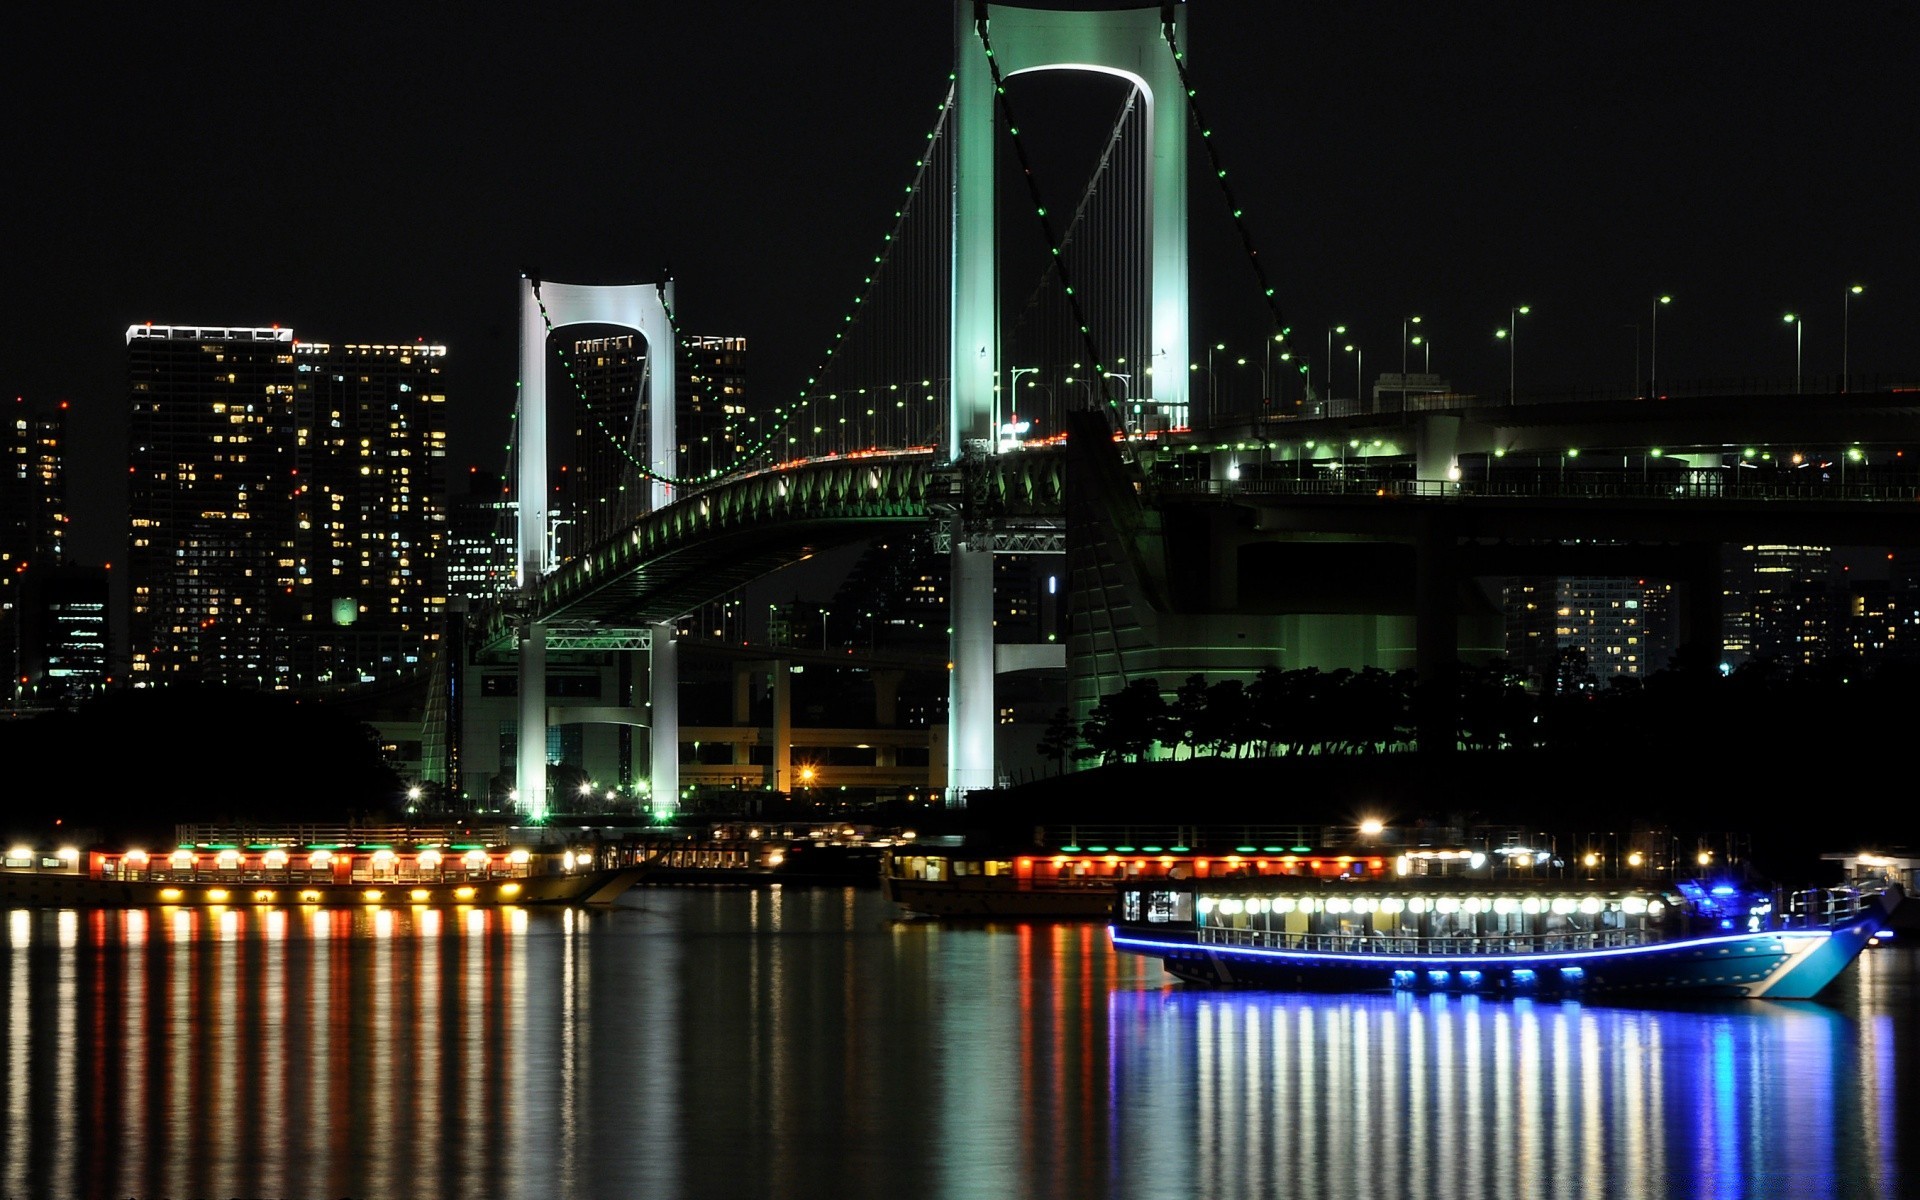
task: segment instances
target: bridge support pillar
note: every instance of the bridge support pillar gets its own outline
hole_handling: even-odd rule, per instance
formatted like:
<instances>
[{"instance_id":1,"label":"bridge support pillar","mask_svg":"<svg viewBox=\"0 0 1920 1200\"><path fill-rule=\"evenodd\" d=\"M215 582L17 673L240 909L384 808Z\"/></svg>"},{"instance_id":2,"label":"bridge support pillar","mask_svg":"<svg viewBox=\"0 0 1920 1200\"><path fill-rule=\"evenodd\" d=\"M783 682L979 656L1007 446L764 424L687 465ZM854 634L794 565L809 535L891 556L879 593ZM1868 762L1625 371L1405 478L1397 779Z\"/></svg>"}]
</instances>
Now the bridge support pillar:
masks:
<instances>
[{"instance_id":1,"label":"bridge support pillar","mask_svg":"<svg viewBox=\"0 0 1920 1200\"><path fill-rule=\"evenodd\" d=\"M651 807L655 813L671 813L679 808L679 688L678 653L674 625L669 622L652 625L649 675L650 731L649 787Z\"/></svg>"},{"instance_id":2,"label":"bridge support pillar","mask_svg":"<svg viewBox=\"0 0 1920 1200\"><path fill-rule=\"evenodd\" d=\"M993 559L990 541L976 545L956 529L951 550L949 738L947 806L963 808L967 791L994 786L996 716L994 699L993 594Z\"/></svg>"},{"instance_id":3,"label":"bridge support pillar","mask_svg":"<svg viewBox=\"0 0 1920 1200\"><path fill-rule=\"evenodd\" d=\"M546 625L529 621L521 629L518 650L518 691L519 711L515 775L520 807L536 822L544 819L549 809L547 782Z\"/></svg>"},{"instance_id":4,"label":"bridge support pillar","mask_svg":"<svg viewBox=\"0 0 1920 1200\"><path fill-rule=\"evenodd\" d=\"M902 670L875 670L870 673L874 689L874 720L877 727L892 729L897 720L898 692L906 674ZM896 748L890 744L877 744L875 766L892 767L896 762Z\"/></svg>"},{"instance_id":5,"label":"bridge support pillar","mask_svg":"<svg viewBox=\"0 0 1920 1200\"><path fill-rule=\"evenodd\" d=\"M736 727L745 728L754 726L752 699L754 681L758 673L758 668L751 664L737 664L732 671L732 719ZM731 746L731 765L742 768L750 764L751 756L748 742L736 741Z\"/></svg>"},{"instance_id":6,"label":"bridge support pillar","mask_svg":"<svg viewBox=\"0 0 1920 1200\"><path fill-rule=\"evenodd\" d=\"M1445 754L1455 749L1457 739L1453 702L1459 656L1459 614L1460 558L1453 526L1439 514L1424 514L1416 534L1415 633L1416 676L1422 688L1415 710L1417 749L1424 754Z\"/></svg>"},{"instance_id":7,"label":"bridge support pillar","mask_svg":"<svg viewBox=\"0 0 1920 1200\"><path fill-rule=\"evenodd\" d=\"M791 663L783 658L773 661L770 673L772 716L772 760L770 766L773 791L791 796L793 787L792 752Z\"/></svg>"},{"instance_id":8,"label":"bridge support pillar","mask_svg":"<svg viewBox=\"0 0 1920 1200\"><path fill-rule=\"evenodd\" d=\"M1458 455L1462 418L1453 414L1427 414L1419 418L1415 437L1416 480L1420 482L1457 482L1459 477Z\"/></svg>"}]
</instances>

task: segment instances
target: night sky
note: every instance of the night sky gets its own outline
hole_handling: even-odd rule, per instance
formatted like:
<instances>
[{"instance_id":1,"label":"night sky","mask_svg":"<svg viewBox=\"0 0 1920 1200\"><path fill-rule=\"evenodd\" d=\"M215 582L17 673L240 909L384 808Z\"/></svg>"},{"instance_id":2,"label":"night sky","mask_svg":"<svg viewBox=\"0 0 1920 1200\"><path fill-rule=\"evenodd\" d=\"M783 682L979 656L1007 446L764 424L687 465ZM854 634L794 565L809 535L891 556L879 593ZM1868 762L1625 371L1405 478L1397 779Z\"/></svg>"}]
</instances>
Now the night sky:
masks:
<instances>
[{"instance_id":1,"label":"night sky","mask_svg":"<svg viewBox=\"0 0 1920 1200\"><path fill-rule=\"evenodd\" d=\"M521 271L579 284L674 279L682 330L747 336L755 395L770 405L791 398L822 355L890 221L944 91L954 52L948 0L786 4L704 0L612 6L21 5L7 21L4 132L7 296L0 387L38 402L72 401L77 561L118 560L124 540L125 328L132 323L291 326L301 338L339 342L427 339L449 345L454 464L500 468L516 371L515 323ZM1521 386L1628 386L1656 295L1675 297L1659 318L1659 377L1792 381L1796 345L1785 312L1802 313L1806 376L1837 373L1847 287L1850 367L1890 383L1920 384L1920 169L1920 10L1910 3L1421 5L1192 0L1187 47L1200 101L1286 319L1320 375L1327 324L1349 324L1376 369L1395 369L1402 319L1423 315L1436 370L1464 390L1499 391L1509 360L1493 333L1521 303ZM1195 266L1206 321L1238 333L1265 312L1243 260ZM1219 192L1203 178L1192 193L1197 256L1236 245Z\"/></svg>"}]
</instances>

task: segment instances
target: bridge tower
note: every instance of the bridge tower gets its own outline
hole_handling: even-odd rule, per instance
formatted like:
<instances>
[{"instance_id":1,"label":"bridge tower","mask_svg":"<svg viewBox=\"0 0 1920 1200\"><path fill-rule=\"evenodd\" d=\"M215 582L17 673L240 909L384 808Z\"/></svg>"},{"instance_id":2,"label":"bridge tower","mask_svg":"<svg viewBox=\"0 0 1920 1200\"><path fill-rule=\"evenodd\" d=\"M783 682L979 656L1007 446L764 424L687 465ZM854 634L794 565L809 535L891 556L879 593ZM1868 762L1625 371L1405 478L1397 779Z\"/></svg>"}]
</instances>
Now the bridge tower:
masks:
<instances>
[{"instance_id":1,"label":"bridge tower","mask_svg":"<svg viewBox=\"0 0 1920 1200\"><path fill-rule=\"evenodd\" d=\"M1186 5L1160 4L1111 11L1056 11L956 0L956 77L952 122L954 141L949 428L944 457L963 477L978 471L999 444L995 422L996 383L1002 376L994 196L996 79L1045 69L1099 73L1124 77L1142 92L1152 153L1149 214L1151 246L1150 324L1154 359L1170 368L1146 377L1158 406L1187 406L1189 345L1187 122L1178 70L1164 35L1168 21L1183 45ZM962 804L967 790L992 787L994 779L993 527L963 501L952 520L951 649L948 804ZM977 492L961 485L963 497Z\"/></svg>"},{"instance_id":2,"label":"bridge tower","mask_svg":"<svg viewBox=\"0 0 1920 1200\"><path fill-rule=\"evenodd\" d=\"M516 586L523 597L558 565L549 547L548 415L547 342L550 330L590 322L634 329L646 340L649 358L647 398L649 407L647 511L670 503L676 466L675 367L671 282L600 285L551 283L523 275L520 309L520 394L517 406L517 461L514 493L519 502L516 531ZM546 660L550 630L547 624L523 615L517 627L519 706L516 781L522 805L535 821L548 812L546 748L549 719L546 692ZM657 623L625 643L649 648L650 788L656 803L678 800L678 677L673 623Z\"/></svg>"}]
</instances>

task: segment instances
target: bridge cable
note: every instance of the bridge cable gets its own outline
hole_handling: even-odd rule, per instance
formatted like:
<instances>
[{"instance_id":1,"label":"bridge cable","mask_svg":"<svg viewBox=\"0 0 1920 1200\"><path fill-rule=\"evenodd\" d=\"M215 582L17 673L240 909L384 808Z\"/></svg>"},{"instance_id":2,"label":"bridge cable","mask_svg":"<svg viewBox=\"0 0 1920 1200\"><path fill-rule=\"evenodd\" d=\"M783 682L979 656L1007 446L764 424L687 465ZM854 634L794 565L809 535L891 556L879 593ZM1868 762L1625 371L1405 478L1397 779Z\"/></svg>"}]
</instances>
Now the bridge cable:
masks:
<instances>
[{"instance_id":1,"label":"bridge cable","mask_svg":"<svg viewBox=\"0 0 1920 1200\"><path fill-rule=\"evenodd\" d=\"M1172 5L1163 6L1162 31L1184 91L1192 124L1199 135L1215 179L1219 182L1221 191L1272 318L1276 340L1284 343L1291 331L1285 322L1274 288L1269 282L1250 231L1243 219L1243 212L1235 197L1211 140L1211 130L1201 113L1196 91L1191 82L1184 53L1179 46L1172 16Z\"/></svg>"},{"instance_id":2,"label":"bridge cable","mask_svg":"<svg viewBox=\"0 0 1920 1200\"><path fill-rule=\"evenodd\" d=\"M998 103L1006 125L1055 270L1059 277L1087 354L1101 383L1101 390L1108 406L1118 418L1116 428L1125 429L1124 405L1116 403L1108 390L1109 375L1084 309L1069 277L1060 242L1055 233L1015 119L990 38L984 4L976 4L975 30L985 52Z\"/></svg>"},{"instance_id":3,"label":"bridge cable","mask_svg":"<svg viewBox=\"0 0 1920 1200\"><path fill-rule=\"evenodd\" d=\"M584 383L579 377L569 356L563 347L552 340L555 327L541 292L541 282L537 278L529 280L541 315L549 342L559 356L563 369L574 386L581 412L591 414L592 410L586 395ZM598 415L592 415L593 423L609 442L627 461L642 479L661 482L674 487L681 487L696 481L686 480L656 472L635 456L632 452L605 424ZM664 298L663 284L656 281L656 287Z\"/></svg>"}]
</instances>

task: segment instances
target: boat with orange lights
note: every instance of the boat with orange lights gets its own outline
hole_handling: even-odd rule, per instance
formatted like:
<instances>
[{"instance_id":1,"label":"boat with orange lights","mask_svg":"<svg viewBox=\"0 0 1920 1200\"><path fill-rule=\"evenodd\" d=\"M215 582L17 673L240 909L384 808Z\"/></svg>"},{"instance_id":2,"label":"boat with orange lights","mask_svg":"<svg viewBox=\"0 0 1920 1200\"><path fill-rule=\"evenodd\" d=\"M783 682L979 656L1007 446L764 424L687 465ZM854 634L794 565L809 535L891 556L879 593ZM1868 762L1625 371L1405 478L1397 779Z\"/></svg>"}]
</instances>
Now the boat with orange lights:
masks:
<instances>
[{"instance_id":1,"label":"boat with orange lights","mask_svg":"<svg viewBox=\"0 0 1920 1200\"><path fill-rule=\"evenodd\" d=\"M1378 846L1356 843L1352 829L1299 826L1066 827L1040 830L1033 845L1017 848L980 848L928 839L886 849L880 866L883 894L907 913L920 916L1105 920L1111 916L1119 884L1179 876L1206 878L1324 875L1386 870L1389 860ZM1451 853L1414 846L1410 853Z\"/></svg>"},{"instance_id":2,"label":"boat with orange lights","mask_svg":"<svg viewBox=\"0 0 1920 1200\"><path fill-rule=\"evenodd\" d=\"M92 907L291 905L460 905L607 904L646 877L652 857L615 842L573 846L515 845L504 828L261 826L234 828L187 826L172 850L12 846L0 867L0 904L33 906Z\"/></svg>"}]
</instances>

